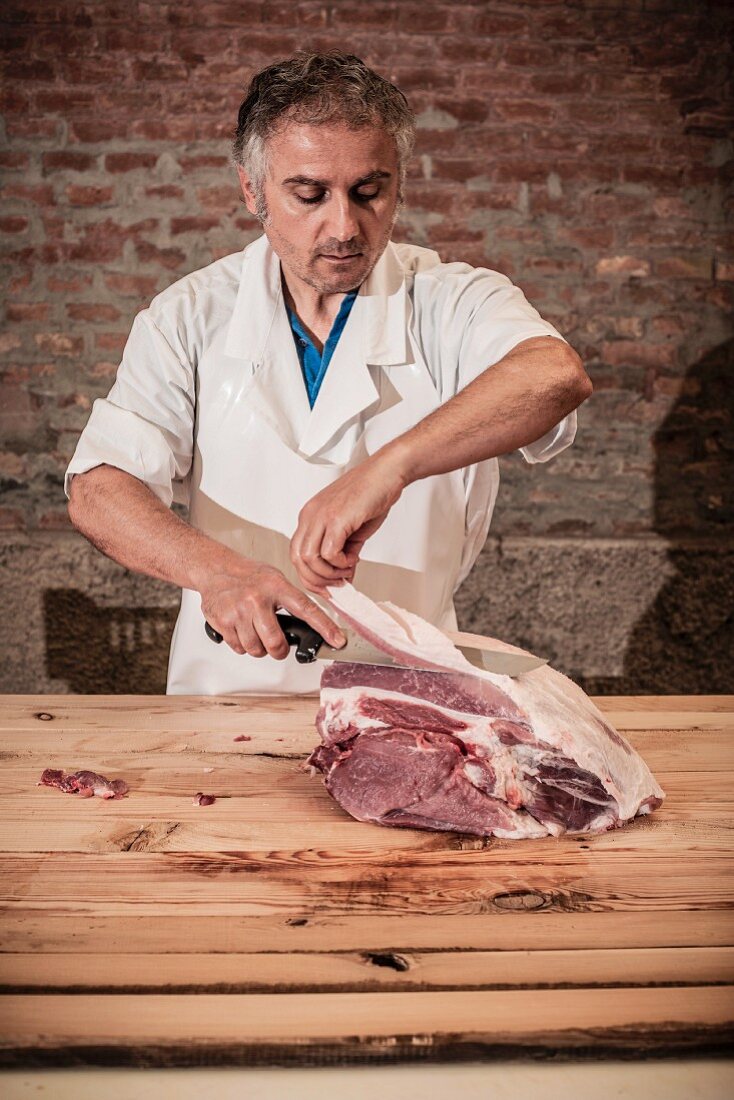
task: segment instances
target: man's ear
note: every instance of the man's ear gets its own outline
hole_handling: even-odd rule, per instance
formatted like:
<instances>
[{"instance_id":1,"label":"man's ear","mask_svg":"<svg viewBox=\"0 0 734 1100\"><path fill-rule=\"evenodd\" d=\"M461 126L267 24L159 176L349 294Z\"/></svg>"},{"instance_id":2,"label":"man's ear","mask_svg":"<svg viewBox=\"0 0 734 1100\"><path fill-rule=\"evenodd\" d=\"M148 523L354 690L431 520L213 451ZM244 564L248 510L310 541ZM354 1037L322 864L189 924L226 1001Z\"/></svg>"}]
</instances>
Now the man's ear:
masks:
<instances>
[{"instance_id":1,"label":"man's ear","mask_svg":"<svg viewBox=\"0 0 734 1100\"><path fill-rule=\"evenodd\" d=\"M248 209L251 214L257 215L257 203L256 198L249 175L242 166L237 166L237 171L243 196Z\"/></svg>"}]
</instances>

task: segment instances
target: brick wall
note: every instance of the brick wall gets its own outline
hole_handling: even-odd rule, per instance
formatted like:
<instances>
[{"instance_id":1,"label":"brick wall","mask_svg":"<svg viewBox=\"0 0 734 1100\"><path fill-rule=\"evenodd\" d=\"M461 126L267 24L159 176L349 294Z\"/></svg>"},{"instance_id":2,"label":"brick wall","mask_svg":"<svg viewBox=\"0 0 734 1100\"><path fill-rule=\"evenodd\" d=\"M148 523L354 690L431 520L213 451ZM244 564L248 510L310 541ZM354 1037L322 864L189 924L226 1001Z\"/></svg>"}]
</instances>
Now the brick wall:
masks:
<instances>
[{"instance_id":1,"label":"brick wall","mask_svg":"<svg viewBox=\"0 0 734 1100\"><path fill-rule=\"evenodd\" d=\"M147 648L133 624L129 651L141 658L138 681L93 680L83 640L127 609L131 622L170 621L175 594L97 559L68 527L61 485L63 472L94 397L107 391L134 314L172 280L242 246L258 232L239 197L227 150L243 89L254 70L301 47L350 49L402 87L419 116L419 140L398 237L507 273L580 352L596 386L574 447L546 467L528 467L515 455L502 461L503 483L488 548L460 596L462 622L547 651L567 671L595 690L734 690L732 652L732 325L734 258L725 233L732 159L728 40L734 21L724 0L533 0L529 3L383 3L91 2L6 0L3 11L4 82L0 142L4 308L0 427L0 554L10 606L27 622L25 642L9 637L3 648L5 690L97 690L161 684L165 658L157 627Z\"/></svg>"}]
</instances>

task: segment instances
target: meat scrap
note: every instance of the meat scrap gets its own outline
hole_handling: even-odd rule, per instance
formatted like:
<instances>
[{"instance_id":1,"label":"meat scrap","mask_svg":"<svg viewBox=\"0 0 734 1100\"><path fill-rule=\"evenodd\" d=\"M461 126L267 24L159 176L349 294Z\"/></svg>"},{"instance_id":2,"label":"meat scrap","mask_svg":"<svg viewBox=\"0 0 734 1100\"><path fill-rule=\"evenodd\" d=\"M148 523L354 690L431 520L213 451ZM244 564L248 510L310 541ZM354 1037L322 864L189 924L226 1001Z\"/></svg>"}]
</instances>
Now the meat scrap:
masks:
<instances>
[{"instance_id":1,"label":"meat scrap","mask_svg":"<svg viewBox=\"0 0 734 1100\"><path fill-rule=\"evenodd\" d=\"M638 754L610 724L580 687L547 665L514 678L474 668L439 629L390 603L375 603L349 585L328 588L329 601L348 626L397 662L419 668L334 662L323 671L317 729L322 741L306 762L322 773L329 792L346 811L359 820L390 826L454 831L512 839L602 832L659 807L665 795Z\"/></svg>"},{"instance_id":2,"label":"meat scrap","mask_svg":"<svg viewBox=\"0 0 734 1100\"><path fill-rule=\"evenodd\" d=\"M199 806L208 806L213 804L216 800L215 796L198 792L193 799L193 804Z\"/></svg>"},{"instance_id":3,"label":"meat scrap","mask_svg":"<svg viewBox=\"0 0 734 1100\"><path fill-rule=\"evenodd\" d=\"M95 796L105 799L120 799L126 796L129 790L127 783L120 779L111 780L90 770L83 770L65 775L63 770L45 769L37 785L53 787L70 794L77 794L84 799Z\"/></svg>"}]
</instances>

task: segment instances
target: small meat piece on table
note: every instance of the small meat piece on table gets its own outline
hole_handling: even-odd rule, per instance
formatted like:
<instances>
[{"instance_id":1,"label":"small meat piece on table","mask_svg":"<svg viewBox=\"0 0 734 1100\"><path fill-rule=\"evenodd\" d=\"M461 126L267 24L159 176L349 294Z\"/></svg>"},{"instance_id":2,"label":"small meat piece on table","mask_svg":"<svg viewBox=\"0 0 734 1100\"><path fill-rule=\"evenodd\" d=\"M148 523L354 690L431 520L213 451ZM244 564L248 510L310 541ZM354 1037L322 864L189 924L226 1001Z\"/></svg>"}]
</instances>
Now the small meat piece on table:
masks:
<instances>
[{"instance_id":1,"label":"small meat piece on table","mask_svg":"<svg viewBox=\"0 0 734 1100\"><path fill-rule=\"evenodd\" d=\"M199 806L208 806L214 804L216 800L216 796L199 792L193 797L193 804Z\"/></svg>"},{"instance_id":2,"label":"small meat piece on table","mask_svg":"<svg viewBox=\"0 0 734 1100\"><path fill-rule=\"evenodd\" d=\"M37 785L54 787L66 793L77 794L83 798L96 796L105 799L121 799L128 793L129 788L126 782L120 779L110 780L100 774L87 770L82 770L65 775L63 770L45 769Z\"/></svg>"}]
</instances>

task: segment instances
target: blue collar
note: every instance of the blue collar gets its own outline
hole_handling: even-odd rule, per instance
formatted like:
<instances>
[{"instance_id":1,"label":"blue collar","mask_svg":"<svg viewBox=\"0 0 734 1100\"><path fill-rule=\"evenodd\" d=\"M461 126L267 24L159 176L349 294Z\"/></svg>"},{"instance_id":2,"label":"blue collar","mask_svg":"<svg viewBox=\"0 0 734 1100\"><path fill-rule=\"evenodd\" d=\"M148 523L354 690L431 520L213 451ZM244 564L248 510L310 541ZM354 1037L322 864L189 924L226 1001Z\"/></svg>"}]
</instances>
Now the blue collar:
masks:
<instances>
[{"instance_id":1,"label":"blue collar","mask_svg":"<svg viewBox=\"0 0 734 1100\"><path fill-rule=\"evenodd\" d=\"M306 332L294 311L286 304L287 312L308 394L309 404L313 408L324 377L342 332L345 326L358 292L358 288L345 295L324 346L323 353L320 353Z\"/></svg>"}]
</instances>

